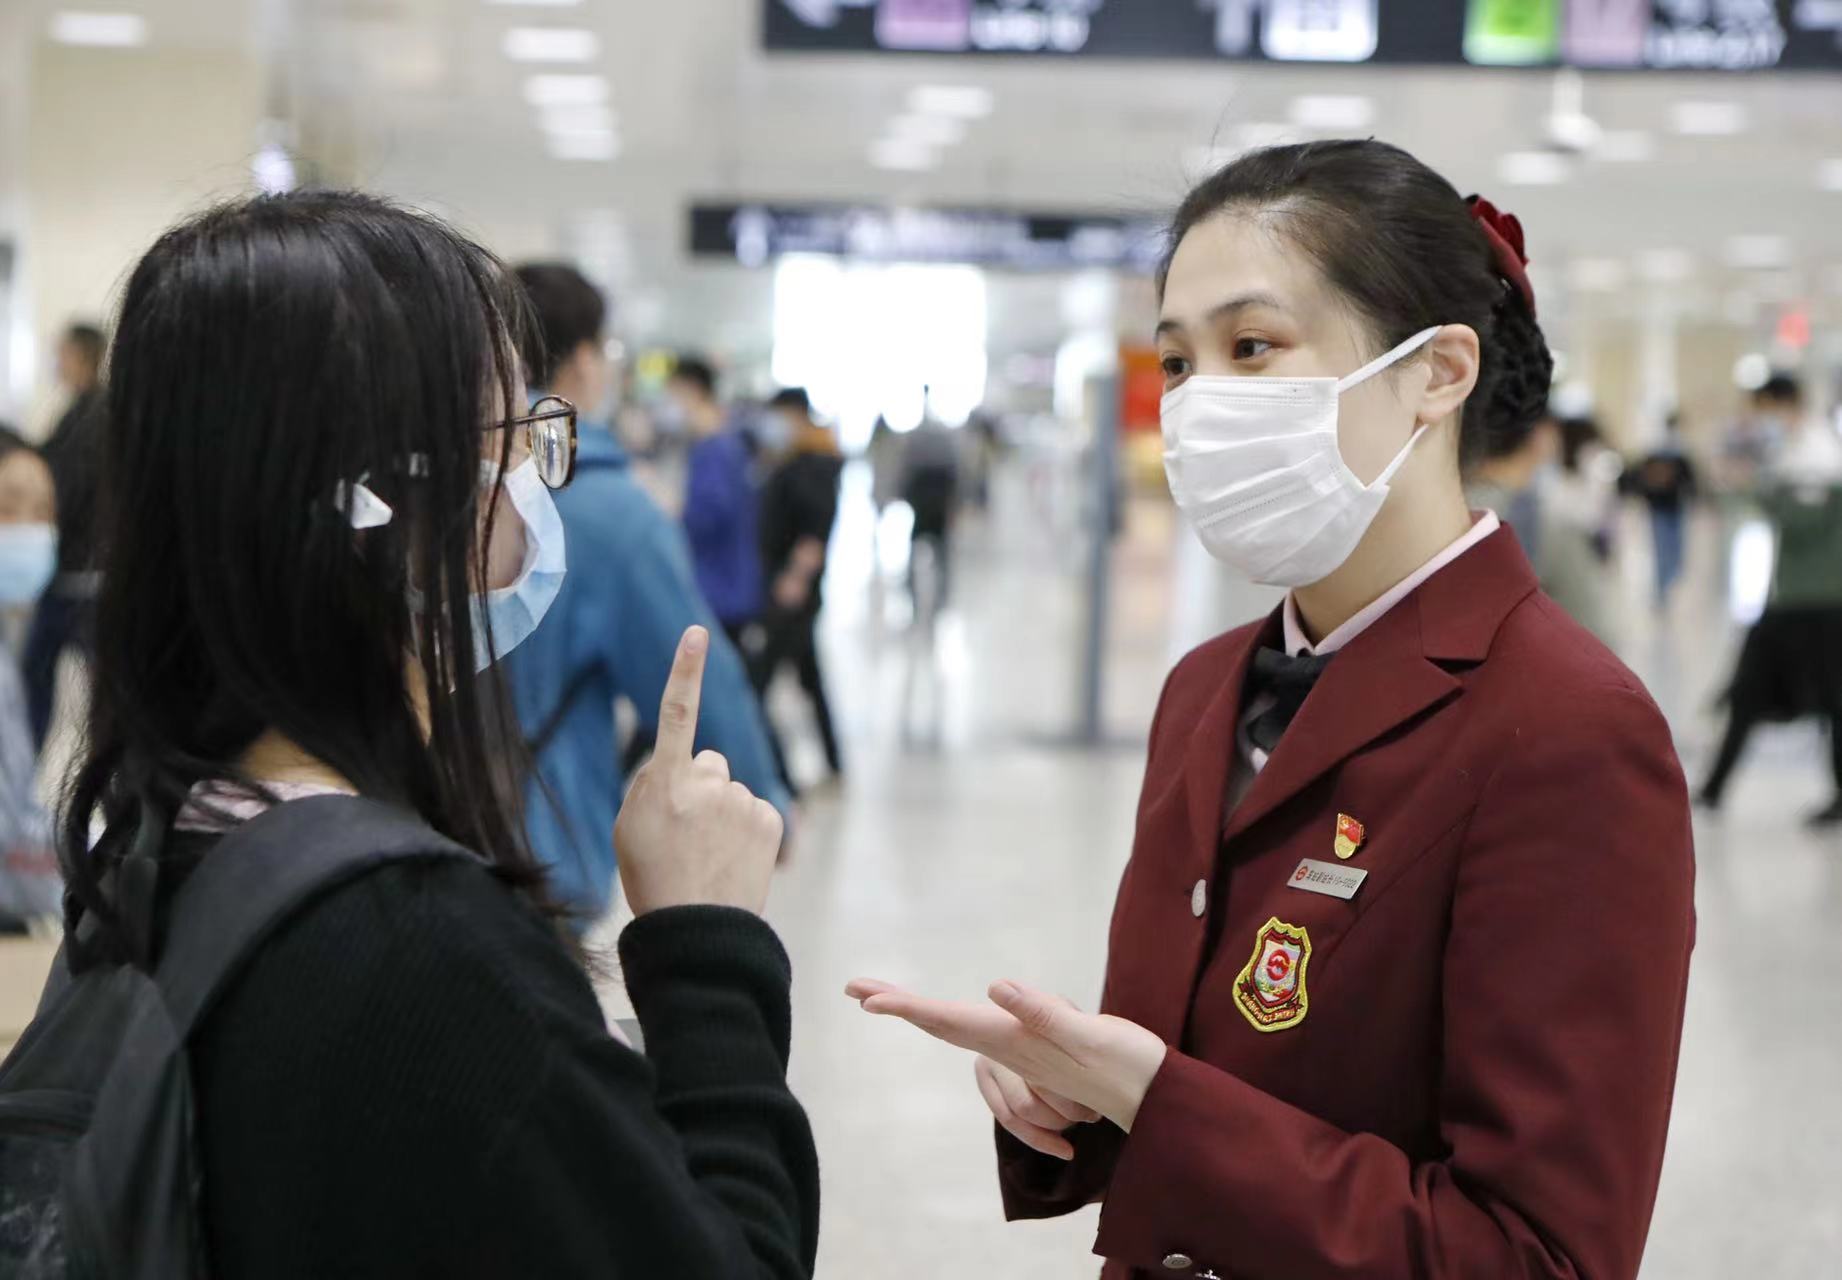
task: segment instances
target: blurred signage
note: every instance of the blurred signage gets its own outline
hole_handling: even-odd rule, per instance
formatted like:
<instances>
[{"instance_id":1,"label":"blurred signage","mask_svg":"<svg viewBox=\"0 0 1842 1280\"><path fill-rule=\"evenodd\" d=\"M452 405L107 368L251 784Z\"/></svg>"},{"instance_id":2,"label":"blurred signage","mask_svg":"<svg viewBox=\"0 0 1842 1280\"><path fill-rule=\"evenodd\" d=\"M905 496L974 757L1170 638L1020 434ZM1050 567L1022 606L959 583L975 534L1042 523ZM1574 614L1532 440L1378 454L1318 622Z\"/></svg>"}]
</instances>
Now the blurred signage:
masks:
<instances>
[{"instance_id":1,"label":"blurred signage","mask_svg":"<svg viewBox=\"0 0 1842 1280\"><path fill-rule=\"evenodd\" d=\"M1155 346L1141 344L1121 343L1119 356L1121 401L1120 428L1125 433L1159 433L1161 426L1161 403L1165 388L1165 378L1160 353Z\"/></svg>"},{"instance_id":2,"label":"blurred signage","mask_svg":"<svg viewBox=\"0 0 1842 1280\"><path fill-rule=\"evenodd\" d=\"M1842 0L1388 0L1170 0L765 0L764 43L769 50L1256 60L1321 63L1465 64L1483 66L1556 66L1630 70L1842 69Z\"/></svg>"},{"instance_id":3,"label":"blurred signage","mask_svg":"<svg viewBox=\"0 0 1842 1280\"><path fill-rule=\"evenodd\" d=\"M880 262L959 263L1023 270L1113 269L1149 273L1155 269L1163 250L1166 224L1162 219L981 209L896 208L827 204L699 203L690 210L691 251L696 255L726 257L752 267L789 254L811 254Z\"/></svg>"}]
</instances>

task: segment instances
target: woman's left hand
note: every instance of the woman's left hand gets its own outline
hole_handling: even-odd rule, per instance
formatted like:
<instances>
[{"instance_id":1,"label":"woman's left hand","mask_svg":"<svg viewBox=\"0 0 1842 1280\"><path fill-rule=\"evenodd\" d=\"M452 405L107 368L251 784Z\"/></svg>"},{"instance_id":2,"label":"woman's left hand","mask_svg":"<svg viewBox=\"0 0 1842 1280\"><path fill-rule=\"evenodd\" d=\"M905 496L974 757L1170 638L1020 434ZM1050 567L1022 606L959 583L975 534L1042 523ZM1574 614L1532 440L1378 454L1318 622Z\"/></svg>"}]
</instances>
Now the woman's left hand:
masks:
<instances>
[{"instance_id":1,"label":"woman's left hand","mask_svg":"<svg viewBox=\"0 0 1842 1280\"><path fill-rule=\"evenodd\" d=\"M860 979L849 984L845 992L871 1014L898 1017L937 1038L985 1056L1011 1069L1030 1083L1097 1111L1122 1129L1130 1131L1141 1104L1164 1059L1167 1045L1156 1034L1125 1019L1084 1013L1069 1002L1004 980L990 987L991 1005L936 1000L917 996L878 980Z\"/></svg>"}]
</instances>

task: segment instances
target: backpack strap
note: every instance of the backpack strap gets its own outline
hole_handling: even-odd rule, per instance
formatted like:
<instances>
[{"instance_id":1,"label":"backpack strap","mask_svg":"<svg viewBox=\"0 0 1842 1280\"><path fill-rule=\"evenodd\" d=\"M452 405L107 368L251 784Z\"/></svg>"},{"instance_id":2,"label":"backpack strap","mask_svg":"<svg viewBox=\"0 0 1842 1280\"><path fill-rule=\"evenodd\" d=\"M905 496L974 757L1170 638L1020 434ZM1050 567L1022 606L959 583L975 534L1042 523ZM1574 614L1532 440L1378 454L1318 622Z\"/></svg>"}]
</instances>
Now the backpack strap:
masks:
<instances>
[{"instance_id":1,"label":"backpack strap","mask_svg":"<svg viewBox=\"0 0 1842 1280\"><path fill-rule=\"evenodd\" d=\"M458 859L484 860L439 834L412 812L360 796L328 795L290 801L275 806L226 833L188 877L177 893L154 975L166 1001L168 1015L182 1040L192 1032L244 961L297 912L320 895L389 863Z\"/></svg>"}]
</instances>

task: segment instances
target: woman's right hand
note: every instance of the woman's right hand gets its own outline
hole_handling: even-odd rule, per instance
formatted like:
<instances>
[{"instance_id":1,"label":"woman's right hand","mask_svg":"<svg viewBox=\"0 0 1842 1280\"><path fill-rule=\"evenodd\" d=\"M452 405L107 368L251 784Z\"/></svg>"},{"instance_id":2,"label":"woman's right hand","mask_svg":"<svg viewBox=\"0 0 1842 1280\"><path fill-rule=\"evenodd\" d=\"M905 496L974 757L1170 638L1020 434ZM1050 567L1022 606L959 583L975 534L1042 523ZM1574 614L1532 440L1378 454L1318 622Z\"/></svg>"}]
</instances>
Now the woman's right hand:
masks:
<instances>
[{"instance_id":1,"label":"woman's right hand","mask_svg":"<svg viewBox=\"0 0 1842 1280\"><path fill-rule=\"evenodd\" d=\"M613 833L620 874L628 901L637 915L667 907L689 905L732 906L759 913L764 906L784 831L779 811L730 778L727 761L713 750L694 755L702 681L710 639L707 630L693 626L681 640L662 699L655 753L634 779Z\"/></svg>"},{"instance_id":2,"label":"woman's right hand","mask_svg":"<svg viewBox=\"0 0 1842 1280\"><path fill-rule=\"evenodd\" d=\"M1074 1146L1063 1134L1075 1124L1090 1123L1099 1119L1099 1113L1050 1091L1036 1089L1015 1072L982 1055L975 1059L975 1077L984 1100L999 1124L1014 1137L1036 1151L1062 1160L1073 1160Z\"/></svg>"}]
</instances>

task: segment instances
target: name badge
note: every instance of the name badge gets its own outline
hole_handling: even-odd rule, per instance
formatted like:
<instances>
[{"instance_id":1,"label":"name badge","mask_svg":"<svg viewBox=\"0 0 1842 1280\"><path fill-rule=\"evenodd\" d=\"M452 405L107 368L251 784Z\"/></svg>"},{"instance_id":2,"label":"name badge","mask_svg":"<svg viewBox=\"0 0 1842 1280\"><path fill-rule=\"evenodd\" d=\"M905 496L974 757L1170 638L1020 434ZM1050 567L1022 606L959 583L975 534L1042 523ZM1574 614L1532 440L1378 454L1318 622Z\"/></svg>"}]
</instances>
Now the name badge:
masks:
<instances>
[{"instance_id":1,"label":"name badge","mask_svg":"<svg viewBox=\"0 0 1842 1280\"><path fill-rule=\"evenodd\" d=\"M1351 866L1334 864L1311 859L1302 860L1289 883L1290 887L1347 900L1352 899L1367 878L1369 871Z\"/></svg>"}]
</instances>

